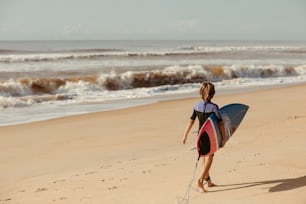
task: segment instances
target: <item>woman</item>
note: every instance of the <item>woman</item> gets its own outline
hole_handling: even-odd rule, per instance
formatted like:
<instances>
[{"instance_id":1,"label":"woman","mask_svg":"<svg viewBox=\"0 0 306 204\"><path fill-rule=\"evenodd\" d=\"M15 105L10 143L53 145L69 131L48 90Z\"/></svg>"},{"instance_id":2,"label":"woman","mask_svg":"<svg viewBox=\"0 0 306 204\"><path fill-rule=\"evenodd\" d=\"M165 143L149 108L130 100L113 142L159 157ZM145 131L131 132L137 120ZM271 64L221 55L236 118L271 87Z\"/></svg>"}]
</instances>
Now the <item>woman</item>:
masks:
<instances>
[{"instance_id":1,"label":"woman","mask_svg":"<svg viewBox=\"0 0 306 204\"><path fill-rule=\"evenodd\" d=\"M197 103L194 107L192 115L190 118L190 121L186 128L184 135L182 139L183 144L185 144L187 139L187 137L194 123L196 118L198 118L199 122L199 131L202 126L208 117L212 114L216 114L217 118L219 119L219 123L221 131L223 138L222 142L222 146L224 146L226 139L225 141L224 132L224 127L218 106L212 102L211 101L214 96L215 92L215 89L213 84L209 82L205 82L201 84L199 92L201 96L202 100ZM207 155L199 155L204 158L203 159L203 165L200 178L198 180L197 185L202 192L207 192L205 188L204 187L204 181L207 182L208 187L211 187L216 185L211 181L209 173L209 170L211 166L213 159L214 154L209 154ZM209 141L206 142L208 143L203 145L205 145L209 146Z\"/></svg>"}]
</instances>

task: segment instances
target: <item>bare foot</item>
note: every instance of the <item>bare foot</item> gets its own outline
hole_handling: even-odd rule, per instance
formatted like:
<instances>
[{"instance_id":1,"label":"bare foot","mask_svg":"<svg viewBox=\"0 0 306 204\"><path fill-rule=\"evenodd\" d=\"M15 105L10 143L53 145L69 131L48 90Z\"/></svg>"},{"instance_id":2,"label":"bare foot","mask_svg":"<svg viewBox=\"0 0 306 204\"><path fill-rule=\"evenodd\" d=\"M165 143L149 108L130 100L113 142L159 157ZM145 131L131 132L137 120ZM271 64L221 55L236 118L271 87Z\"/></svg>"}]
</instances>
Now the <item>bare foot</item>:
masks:
<instances>
[{"instance_id":1,"label":"bare foot","mask_svg":"<svg viewBox=\"0 0 306 204\"><path fill-rule=\"evenodd\" d=\"M206 193L207 191L204 187L203 181L202 183L200 180L198 180L197 185L200 190L202 193Z\"/></svg>"},{"instance_id":2,"label":"bare foot","mask_svg":"<svg viewBox=\"0 0 306 204\"><path fill-rule=\"evenodd\" d=\"M205 180L205 184L206 182L208 187L213 187L217 185L215 184L211 181L211 180L210 176L208 176Z\"/></svg>"},{"instance_id":3,"label":"bare foot","mask_svg":"<svg viewBox=\"0 0 306 204\"><path fill-rule=\"evenodd\" d=\"M208 182L207 183L208 188L209 187L213 187L217 185L215 184L210 181Z\"/></svg>"}]
</instances>

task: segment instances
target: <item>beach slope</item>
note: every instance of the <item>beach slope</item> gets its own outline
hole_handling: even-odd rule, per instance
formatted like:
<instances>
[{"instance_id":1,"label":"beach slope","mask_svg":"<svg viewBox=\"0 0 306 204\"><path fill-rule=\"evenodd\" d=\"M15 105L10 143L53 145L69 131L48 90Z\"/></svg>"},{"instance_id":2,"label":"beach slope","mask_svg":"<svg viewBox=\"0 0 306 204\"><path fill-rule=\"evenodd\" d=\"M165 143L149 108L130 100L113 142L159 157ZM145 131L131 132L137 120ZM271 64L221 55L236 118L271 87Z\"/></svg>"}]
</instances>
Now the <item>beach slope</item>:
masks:
<instances>
[{"instance_id":1,"label":"beach slope","mask_svg":"<svg viewBox=\"0 0 306 204\"><path fill-rule=\"evenodd\" d=\"M62 118L26 124L0 127L0 203L44 204L51 203L71 203L151 204L162 204L177 203L177 197L183 197L192 178L194 166L197 159L197 153L193 150L196 140L196 134L190 134L187 143L183 145L181 140L193 106L200 98L189 98L191 99L176 100L125 109ZM215 203L240 204L251 203L306 204L306 136L306 98L305 93L306 85L292 86L234 94L216 95L213 101L221 106L231 103L244 103L251 107L236 133L223 149L217 152L211 170L211 176L217 187L208 188L209 193L199 193L190 189L189 204L206 203ZM195 173L196 179L200 169L200 165ZM196 124L194 130L198 129Z\"/></svg>"}]
</instances>

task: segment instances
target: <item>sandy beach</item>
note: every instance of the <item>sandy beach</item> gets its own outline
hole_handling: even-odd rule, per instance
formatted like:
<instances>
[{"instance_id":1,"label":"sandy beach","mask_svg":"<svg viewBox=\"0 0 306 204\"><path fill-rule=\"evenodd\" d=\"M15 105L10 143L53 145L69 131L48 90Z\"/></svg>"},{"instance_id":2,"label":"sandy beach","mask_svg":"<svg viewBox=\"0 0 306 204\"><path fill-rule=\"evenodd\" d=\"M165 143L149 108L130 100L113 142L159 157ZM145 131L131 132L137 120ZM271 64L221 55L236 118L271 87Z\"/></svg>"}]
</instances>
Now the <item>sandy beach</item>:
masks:
<instances>
[{"instance_id":1,"label":"sandy beach","mask_svg":"<svg viewBox=\"0 0 306 204\"><path fill-rule=\"evenodd\" d=\"M196 134L190 134L186 145L182 145L181 140L193 106L200 98L189 98L181 100L174 100L120 110L110 111L62 118L19 125L0 127L0 203L11 204L42 204L57 203L74 204L78 203L99 204L161 204L178 203L177 196L183 197L192 178L193 171L197 158L197 152L190 150L195 146ZM221 106L231 103L244 103L251 107L238 130L225 147L216 153L211 172L212 181L219 186L208 188L209 193L200 193L190 189L189 204L205 203L210 204L226 203L231 204L274 204L306 204L306 139L305 135L306 127L306 84L293 86L233 94L218 95L218 91L213 101ZM197 178L200 169L196 173Z\"/></svg>"}]
</instances>

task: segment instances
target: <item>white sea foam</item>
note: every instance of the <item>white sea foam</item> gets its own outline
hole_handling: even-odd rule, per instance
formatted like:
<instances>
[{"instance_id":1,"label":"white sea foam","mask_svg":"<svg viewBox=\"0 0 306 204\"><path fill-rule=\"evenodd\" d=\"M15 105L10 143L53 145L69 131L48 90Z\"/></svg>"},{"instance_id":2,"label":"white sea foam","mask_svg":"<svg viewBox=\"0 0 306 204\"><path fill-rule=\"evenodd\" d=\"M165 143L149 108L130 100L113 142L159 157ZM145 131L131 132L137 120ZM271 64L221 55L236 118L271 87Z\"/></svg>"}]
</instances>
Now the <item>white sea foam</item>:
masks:
<instances>
[{"instance_id":1,"label":"white sea foam","mask_svg":"<svg viewBox=\"0 0 306 204\"><path fill-rule=\"evenodd\" d=\"M224 86L239 82L244 84L248 81L249 85L256 85L256 83L265 83L266 85L273 84L276 80L281 79L282 83L291 83L295 81L303 81L306 74L306 65L302 65L294 67L290 66L286 67L282 65L235 65L228 66L214 66L192 65L183 66L181 65L168 66L162 69L135 71L115 72L117 71L106 72L90 75L80 75L76 77L46 77L46 76L30 78L30 77L12 79L0 81L0 96L5 97L14 97L19 100L27 101L31 100L38 103L56 100L69 100L79 98L85 99L86 97L93 98L92 96L103 98L104 101L112 97L118 99L123 99L133 97L144 97L151 93L154 87L179 87L181 88L167 89L174 91L180 89L184 90L184 84L197 84L204 80L208 80L217 83L224 83ZM2 107L9 107L7 101ZM15 106L13 101L11 107Z\"/></svg>"}]
</instances>

